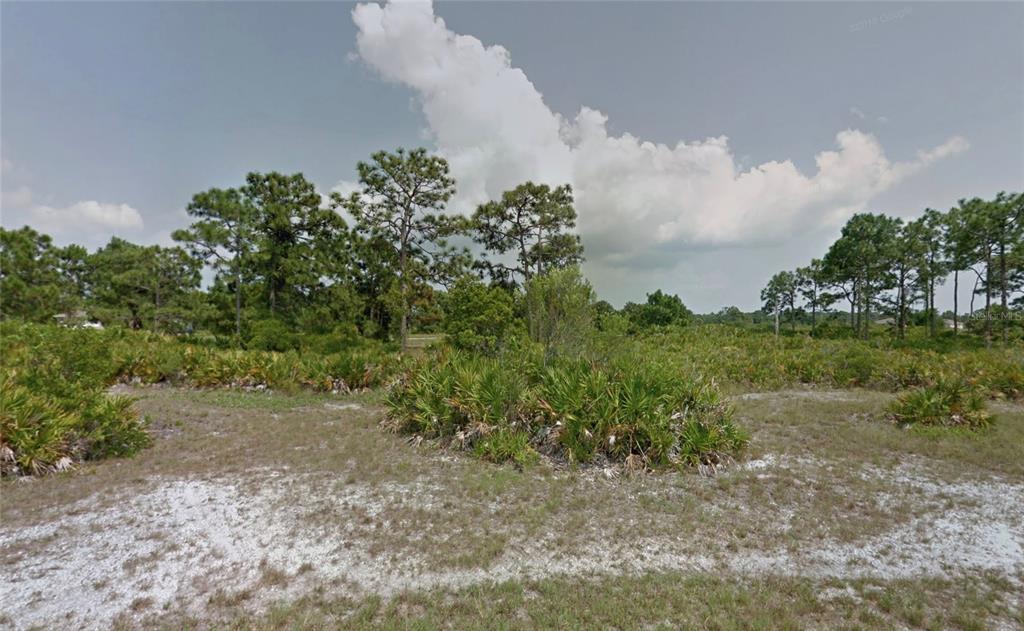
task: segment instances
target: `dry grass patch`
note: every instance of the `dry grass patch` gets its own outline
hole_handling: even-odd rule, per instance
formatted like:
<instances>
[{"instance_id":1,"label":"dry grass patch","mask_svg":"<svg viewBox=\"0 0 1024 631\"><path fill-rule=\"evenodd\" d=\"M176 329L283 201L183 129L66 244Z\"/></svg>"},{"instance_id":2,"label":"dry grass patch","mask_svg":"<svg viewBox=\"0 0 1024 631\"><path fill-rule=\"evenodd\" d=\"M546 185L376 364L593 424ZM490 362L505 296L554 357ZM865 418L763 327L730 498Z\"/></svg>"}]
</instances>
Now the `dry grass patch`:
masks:
<instances>
[{"instance_id":1,"label":"dry grass patch","mask_svg":"<svg viewBox=\"0 0 1024 631\"><path fill-rule=\"evenodd\" d=\"M561 578L480 585L459 590L436 590L401 594L393 598L329 599L315 596L275 606L262 617L239 617L226 626L235 629L368 629L391 628L442 629L489 629L498 628L543 629L641 628L764 629L847 628L976 629L1011 627L1022 622L1012 585L997 577L977 575L955 582L946 580L874 581L816 580L774 576L746 579L667 572L637 577L607 577L583 581Z\"/></svg>"},{"instance_id":2,"label":"dry grass patch","mask_svg":"<svg viewBox=\"0 0 1024 631\"><path fill-rule=\"evenodd\" d=\"M1014 620L1003 597L1011 588L972 573L968 543L997 509L1012 532L1015 509L987 501L982 491L1000 493L1011 500L1021 495L1019 445L997 444L988 431L971 443L925 437L871 419L884 409L890 397L871 392L760 395L733 401L752 435L751 459L712 477L675 472L606 478L601 470L498 466L428 444L416 446L377 428L381 412L377 397L294 396L146 388L131 391L165 434L137 458L86 465L73 473L3 485L4 558L29 587L32 563L61 555L60 541L82 550L84 565L97 553L114 555L109 584L68 592L104 615L126 610L125 626L153 622L246 628L483 627L502 622L519 627L641 626L747 628L779 622L798 628L835 626L849 620L866 628L920 625L950 628L972 616L991 621ZM924 572L943 573L945 530L917 530L951 515L962 515L971 529L951 559L952 572L973 575L974 596L949 594L952 578L935 584L915 578ZM1002 406L991 433L1005 441L1024 436L1024 414L1018 406ZM934 609L942 601L961 602L959 618ZM143 613L130 611L137 598L154 599ZM990 545L984 558L994 567L1005 568ZM892 590L891 606L867 593ZM109 538L138 543L102 548ZM289 603L252 617L281 598ZM510 581L499 586L479 583L493 578ZM142 591L143 579L155 581L150 592ZM623 575L582 582L611 572Z\"/></svg>"}]
</instances>

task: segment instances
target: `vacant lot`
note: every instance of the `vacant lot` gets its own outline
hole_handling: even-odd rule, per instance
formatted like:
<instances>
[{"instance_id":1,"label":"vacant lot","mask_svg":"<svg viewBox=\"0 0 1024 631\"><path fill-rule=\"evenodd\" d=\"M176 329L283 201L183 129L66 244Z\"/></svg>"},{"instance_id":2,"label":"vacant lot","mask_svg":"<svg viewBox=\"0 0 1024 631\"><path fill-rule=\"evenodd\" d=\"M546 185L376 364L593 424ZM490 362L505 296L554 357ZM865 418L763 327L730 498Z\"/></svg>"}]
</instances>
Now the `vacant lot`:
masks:
<instances>
[{"instance_id":1,"label":"vacant lot","mask_svg":"<svg viewBox=\"0 0 1024 631\"><path fill-rule=\"evenodd\" d=\"M234 392L149 388L132 391L151 420L156 444L135 458L87 464L72 473L3 483L3 516L0 538L5 577L0 604L3 625L24 628L138 626L333 627L658 627L757 628L801 627L1018 628L1024 623L1024 406L998 403L996 427L978 436L917 434L879 420L888 395L864 391L798 391L736 395L737 417L754 436L747 460L712 477L671 473L625 477L605 469L559 470L543 465L518 472L382 432L376 427L381 413L374 396L287 396Z\"/></svg>"}]
</instances>

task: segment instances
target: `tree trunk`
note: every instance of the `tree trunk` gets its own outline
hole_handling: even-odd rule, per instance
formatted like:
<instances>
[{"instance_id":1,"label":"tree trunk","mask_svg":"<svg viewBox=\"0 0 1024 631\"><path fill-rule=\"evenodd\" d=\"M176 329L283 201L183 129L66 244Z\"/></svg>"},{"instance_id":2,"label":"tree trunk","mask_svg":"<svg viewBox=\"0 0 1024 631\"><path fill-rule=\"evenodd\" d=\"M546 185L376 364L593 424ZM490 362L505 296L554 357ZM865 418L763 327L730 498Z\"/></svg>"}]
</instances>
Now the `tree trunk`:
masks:
<instances>
[{"instance_id":1,"label":"tree trunk","mask_svg":"<svg viewBox=\"0 0 1024 631\"><path fill-rule=\"evenodd\" d=\"M991 325L991 310L992 286L991 249L986 255L986 271L985 296L986 300L985 305L985 333L986 347L991 347L992 336Z\"/></svg>"},{"instance_id":2,"label":"tree trunk","mask_svg":"<svg viewBox=\"0 0 1024 631\"><path fill-rule=\"evenodd\" d=\"M241 335L241 285L240 274L236 273L235 281L236 285L235 292L235 332L236 336L240 341Z\"/></svg>"},{"instance_id":3,"label":"tree trunk","mask_svg":"<svg viewBox=\"0 0 1024 631\"><path fill-rule=\"evenodd\" d=\"M904 339L905 317L905 309L904 305L905 299L905 279L903 274L901 274L897 291L897 335L898 339Z\"/></svg>"},{"instance_id":4,"label":"tree trunk","mask_svg":"<svg viewBox=\"0 0 1024 631\"><path fill-rule=\"evenodd\" d=\"M954 290L953 311L954 333L957 334L959 330L958 325L958 278L959 270L954 270Z\"/></svg>"},{"instance_id":5,"label":"tree trunk","mask_svg":"<svg viewBox=\"0 0 1024 631\"><path fill-rule=\"evenodd\" d=\"M154 305L153 330L159 332L159 321L161 304L160 281L159 276L157 276L154 288Z\"/></svg>"},{"instance_id":6,"label":"tree trunk","mask_svg":"<svg viewBox=\"0 0 1024 631\"><path fill-rule=\"evenodd\" d=\"M404 221L400 237L400 259L399 264L401 277L400 282L401 305L400 328L400 348L403 353L407 350L408 340L408 313L409 309L408 292L409 287L408 280L408 246L410 235L413 209L406 207L403 217Z\"/></svg>"},{"instance_id":7,"label":"tree trunk","mask_svg":"<svg viewBox=\"0 0 1024 631\"><path fill-rule=\"evenodd\" d=\"M1000 242L999 249L1000 279L1001 307L1001 342L1005 345L1007 341L1008 307L1007 284L1007 274L1005 248L1005 244Z\"/></svg>"},{"instance_id":8,"label":"tree trunk","mask_svg":"<svg viewBox=\"0 0 1024 631\"><path fill-rule=\"evenodd\" d=\"M978 274L975 281L974 286L972 290L970 304L969 308L970 310L970 315L971 319L973 319L975 311L974 305L976 296L978 291L978 285L981 280L980 274Z\"/></svg>"},{"instance_id":9,"label":"tree trunk","mask_svg":"<svg viewBox=\"0 0 1024 631\"><path fill-rule=\"evenodd\" d=\"M235 333L239 345L241 337L241 294L242 290L241 277L241 250L240 237L236 227L234 260L235 282Z\"/></svg>"},{"instance_id":10,"label":"tree trunk","mask_svg":"<svg viewBox=\"0 0 1024 631\"><path fill-rule=\"evenodd\" d=\"M542 227L538 226L538 235L537 252L538 256L537 261L537 276L542 276L543 274L542 259L543 261L543 231Z\"/></svg>"},{"instance_id":11,"label":"tree trunk","mask_svg":"<svg viewBox=\"0 0 1024 631\"><path fill-rule=\"evenodd\" d=\"M870 294L866 294L865 297L863 324L863 339L869 339L870 333L870 316L871 312L870 299Z\"/></svg>"},{"instance_id":12,"label":"tree trunk","mask_svg":"<svg viewBox=\"0 0 1024 631\"><path fill-rule=\"evenodd\" d=\"M774 317L774 321L775 337L778 338L780 331L780 315L779 317L781 307L777 304L775 311Z\"/></svg>"},{"instance_id":13,"label":"tree trunk","mask_svg":"<svg viewBox=\"0 0 1024 631\"><path fill-rule=\"evenodd\" d=\"M852 298L849 298L850 302L850 325L852 331L856 332L857 328L856 329L855 311L856 299L854 295Z\"/></svg>"},{"instance_id":14,"label":"tree trunk","mask_svg":"<svg viewBox=\"0 0 1024 631\"><path fill-rule=\"evenodd\" d=\"M928 284L928 299L929 303L928 307L929 327L929 335L934 337L935 333L935 319L936 314L935 311L935 290L934 277L930 277Z\"/></svg>"},{"instance_id":15,"label":"tree trunk","mask_svg":"<svg viewBox=\"0 0 1024 631\"><path fill-rule=\"evenodd\" d=\"M408 312L409 308L407 290L408 288L406 264L407 266L407 253L403 244L400 255L400 261L401 279L400 283L401 305L400 328L400 348L402 352L406 352L408 337Z\"/></svg>"},{"instance_id":16,"label":"tree trunk","mask_svg":"<svg viewBox=\"0 0 1024 631\"><path fill-rule=\"evenodd\" d=\"M853 289L853 302L851 305L851 313L855 314L854 327L854 331L855 337L859 337L861 333L861 320L862 308L860 292L855 282Z\"/></svg>"}]
</instances>

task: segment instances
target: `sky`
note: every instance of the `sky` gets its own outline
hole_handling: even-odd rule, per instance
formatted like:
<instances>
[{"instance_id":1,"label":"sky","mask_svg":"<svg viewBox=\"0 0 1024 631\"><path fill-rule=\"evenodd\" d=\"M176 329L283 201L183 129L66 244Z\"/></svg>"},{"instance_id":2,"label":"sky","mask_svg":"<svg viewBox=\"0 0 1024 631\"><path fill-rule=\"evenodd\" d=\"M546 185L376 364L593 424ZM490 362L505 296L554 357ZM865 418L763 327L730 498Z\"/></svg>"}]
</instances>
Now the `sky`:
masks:
<instances>
[{"instance_id":1,"label":"sky","mask_svg":"<svg viewBox=\"0 0 1024 631\"><path fill-rule=\"evenodd\" d=\"M356 163L378 149L424 146L448 158L459 189L449 211L465 213L524 180L573 185L587 260L583 269L600 296L619 306L661 287L701 313L731 305L757 309L759 290L775 271L795 268L823 255L849 215L870 211L912 218L928 207L945 210L962 198L1024 188L1024 3L906 3L488 2L369 4L330 2L5 2L0 3L0 221L7 228L28 224L62 242L98 247L115 235L142 243L170 243L169 232L189 223L184 209L194 192L239 185L248 171L302 172L323 192L353 189Z\"/></svg>"}]
</instances>

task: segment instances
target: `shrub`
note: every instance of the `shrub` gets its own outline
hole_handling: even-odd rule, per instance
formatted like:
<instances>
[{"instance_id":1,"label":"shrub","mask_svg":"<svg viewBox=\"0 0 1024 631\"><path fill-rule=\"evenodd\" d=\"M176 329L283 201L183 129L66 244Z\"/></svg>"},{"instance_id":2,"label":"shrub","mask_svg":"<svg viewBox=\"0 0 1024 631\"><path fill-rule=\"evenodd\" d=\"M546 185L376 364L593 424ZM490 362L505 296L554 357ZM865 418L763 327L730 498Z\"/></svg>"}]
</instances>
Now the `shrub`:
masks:
<instances>
[{"instance_id":1,"label":"shrub","mask_svg":"<svg viewBox=\"0 0 1024 631\"><path fill-rule=\"evenodd\" d=\"M513 299L508 291L498 287L490 287L475 279L465 276L457 282L449 292L445 301L445 316L443 328L449 343L455 348L490 354L495 354L506 341L516 324L513 312Z\"/></svg>"},{"instance_id":2,"label":"shrub","mask_svg":"<svg viewBox=\"0 0 1024 631\"><path fill-rule=\"evenodd\" d=\"M144 423L133 410L131 397L108 396L105 389L119 381L147 383L171 382L203 387L267 387L287 391L304 388L322 391L346 391L380 386L393 376L399 367L397 357L376 344L361 344L358 348L330 354L229 349L187 344L172 336L119 329L91 330L3 321L0 325L0 352L4 363L0 376L0 469L4 475L45 473L81 460L130 455L149 444Z\"/></svg>"},{"instance_id":3,"label":"shrub","mask_svg":"<svg viewBox=\"0 0 1024 631\"><path fill-rule=\"evenodd\" d=\"M841 339L821 339L798 335L784 336L777 340L767 332L748 330L722 325L702 325L651 331L635 338L632 344L615 343L619 348L633 346L646 356L684 370L696 371L714 378L756 388L770 389L805 384L833 387L865 387L895 391L935 384L940 375L950 375L975 383L993 397L1024 398L1024 349L1017 342L1001 348L980 348L971 340L955 344L948 342Z\"/></svg>"},{"instance_id":4,"label":"shrub","mask_svg":"<svg viewBox=\"0 0 1024 631\"><path fill-rule=\"evenodd\" d=\"M299 344L299 337L284 323L275 319L267 319L254 322L251 326L251 333L246 346L251 349L282 352L297 348Z\"/></svg>"},{"instance_id":5,"label":"shrub","mask_svg":"<svg viewBox=\"0 0 1024 631\"><path fill-rule=\"evenodd\" d=\"M677 326L685 326L694 316L677 295L670 295L658 290L653 293L647 295L646 303L640 304L629 303L624 307L623 311L628 317L634 329L639 330L652 327Z\"/></svg>"},{"instance_id":6,"label":"shrub","mask_svg":"<svg viewBox=\"0 0 1024 631\"><path fill-rule=\"evenodd\" d=\"M732 410L713 383L677 372L665 365L627 359L602 366L581 360L560 360L544 365L539 357L526 355L504 361L452 352L426 360L405 375L387 395L388 415L385 423L394 430L417 434L467 449L488 460L524 463L536 451L573 464L613 460L634 468L716 465L727 461L747 444L747 436L732 423Z\"/></svg>"},{"instance_id":7,"label":"shrub","mask_svg":"<svg viewBox=\"0 0 1024 631\"><path fill-rule=\"evenodd\" d=\"M143 422L132 408L134 400L129 397L110 397L101 389L48 383L37 374L27 378L27 373L9 370L0 379L0 471L3 475L22 474L39 474L67 468L75 461L132 454L148 445L150 441Z\"/></svg>"},{"instance_id":8,"label":"shrub","mask_svg":"<svg viewBox=\"0 0 1024 631\"><path fill-rule=\"evenodd\" d=\"M986 408L986 397L982 391L961 379L941 378L935 384L922 387L905 393L890 405L889 412L892 419L899 423L929 427L956 427L974 430L987 428L992 423L992 417Z\"/></svg>"},{"instance_id":9,"label":"shrub","mask_svg":"<svg viewBox=\"0 0 1024 631\"><path fill-rule=\"evenodd\" d=\"M543 346L546 361L557 355L577 356L581 353L594 325L594 291L576 266L549 271L544 275L532 278L526 285L523 301L530 337Z\"/></svg>"}]
</instances>

